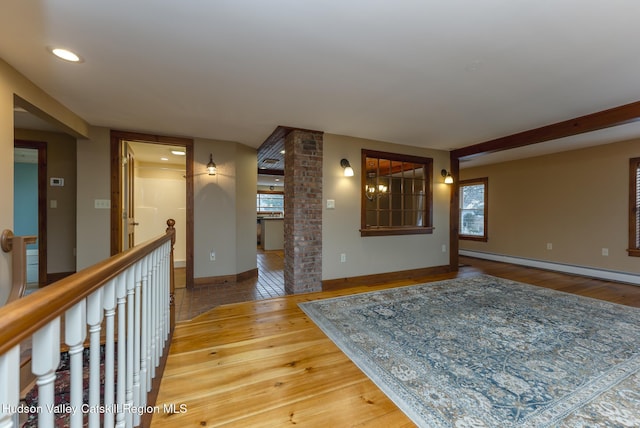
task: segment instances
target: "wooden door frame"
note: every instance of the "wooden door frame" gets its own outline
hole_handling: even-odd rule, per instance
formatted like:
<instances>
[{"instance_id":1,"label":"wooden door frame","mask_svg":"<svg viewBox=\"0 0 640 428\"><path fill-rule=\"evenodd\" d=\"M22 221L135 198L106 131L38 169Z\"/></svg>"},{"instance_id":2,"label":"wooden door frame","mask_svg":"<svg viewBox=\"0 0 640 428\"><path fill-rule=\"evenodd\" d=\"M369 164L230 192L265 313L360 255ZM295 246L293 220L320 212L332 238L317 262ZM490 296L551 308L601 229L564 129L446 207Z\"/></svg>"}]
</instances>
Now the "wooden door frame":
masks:
<instances>
[{"instance_id":1,"label":"wooden door frame","mask_svg":"<svg viewBox=\"0 0 640 428\"><path fill-rule=\"evenodd\" d=\"M186 286L189 288L193 287L194 281L194 193L193 164L194 154L193 139L162 136L124 131L112 130L110 140L111 164L110 168L111 180L111 221L110 246L111 256L121 251L123 247L121 214L122 210L121 193L123 176L121 172L122 156L122 141L128 141L185 147L186 155L186 267Z\"/></svg>"},{"instance_id":2,"label":"wooden door frame","mask_svg":"<svg viewBox=\"0 0 640 428\"><path fill-rule=\"evenodd\" d=\"M42 287L48 284L47 263L47 142L16 139L14 141L14 147L32 149L37 150L38 154L38 234L38 287Z\"/></svg>"}]
</instances>

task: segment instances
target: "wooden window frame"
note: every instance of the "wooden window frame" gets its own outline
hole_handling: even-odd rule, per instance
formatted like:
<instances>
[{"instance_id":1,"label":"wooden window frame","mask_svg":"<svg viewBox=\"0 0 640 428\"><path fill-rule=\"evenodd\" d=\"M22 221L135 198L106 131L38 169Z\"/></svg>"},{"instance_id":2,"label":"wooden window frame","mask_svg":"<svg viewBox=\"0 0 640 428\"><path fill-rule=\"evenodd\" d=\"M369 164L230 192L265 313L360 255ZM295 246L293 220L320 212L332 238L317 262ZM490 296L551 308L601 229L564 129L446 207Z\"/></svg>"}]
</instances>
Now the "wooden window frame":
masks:
<instances>
[{"instance_id":1,"label":"wooden window frame","mask_svg":"<svg viewBox=\"0 0 640 428\"><path fill-rule=\"evenodd\" d=\"M379 236L400 235L429 234L433 234L433 159L424 157L362 149L361 152L361 184L360 188L361 196L361 225L360 232L361 236ZM424 175L426 195L422 215L424 226L368 226L366 221L367 203L367 199L364 189L367 183L367 170L366 159L371 158L387 159L393 161L421 164L424 169Z\"/></svg>"},{"instance_id":2,"label":"wooden window frame","mask_svg":"<svg viewBox=\"0 0 640 428\"><path fill-rule=\"evenodd\" d=\"M629 256L640 257L640 244L638 241L638 235L640 226L638 216L638 212L640 205L640 186L638 174L638 170L640 169L640 158L631 158L629 165L629 246L627 250Z\"/></svg>"},{"instance_id":3,"label":"wooden window frame","mask_svg":"<svg viewBox=\"0 0 640 428\"><path fill-rule=\"evenodd\" d=\"M282 195L283 201L284 199L285 191L267 190L258 190L256 195ZM275 212L273 211L260 211L258 206L256 210L258 216L263 215L272 214ZM283 205L283 209L282 213L284 213L284 207Z\"/></svg>"},{"instance_id":4,"label":"wooden window frame","mask_svg":"<svg viewBox=\"0 0 640 428\"><path fill-rule=\"evenodd\" d=\"M482 178L463 180L459 182L459 197L458 201L459 209L459 215L462 216L462 207L459 206L463 196L463 187L468 186L481 184L484 185L484 233L482 236L474 235L465 235L460 232L459 235L459 239L484 242L488 242L488 180L487 176ZM462 228L462 218L459 219L460 231Z\"/></svg>"}]
</instances>

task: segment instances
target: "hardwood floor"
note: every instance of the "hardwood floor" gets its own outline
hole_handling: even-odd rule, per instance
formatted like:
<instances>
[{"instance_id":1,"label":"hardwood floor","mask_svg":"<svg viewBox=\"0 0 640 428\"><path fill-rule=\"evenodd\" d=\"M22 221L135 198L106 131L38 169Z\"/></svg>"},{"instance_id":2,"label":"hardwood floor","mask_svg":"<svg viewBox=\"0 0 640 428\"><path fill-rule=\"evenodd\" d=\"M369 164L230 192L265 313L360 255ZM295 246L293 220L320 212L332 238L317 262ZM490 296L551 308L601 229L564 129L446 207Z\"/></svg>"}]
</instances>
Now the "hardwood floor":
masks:
<instances>
[{"instance_id":1,"label":"hardwood floor","mask_svg":"<svg viewBox=\"0 0 640 428\"><path fill-rule=\"evenodd\" d=\"M257 259L258 277L235 283L224 284L204 285L189 289L185 288L185 271L176 269L176 287L175 291L176 321L182 321L189 320L217 306L227 304L285 296L283 275L284 261L284 254L283 250L264 251L258 248Z\"/></svg>"},{"instance_id":2,"label":"hardwood floor","mask_svg":"<svg viewBox=\"0 0 640 428\"><path fill-rule=\"evenodd\" d=\"M160 410L153 416L152 427L194 426L239 427L320 426L401 427L414 425L306 316L297 306L299 302L456 277L461 277L483 273L636 307L640 307L640 287L470 258L460 258L463 265L457 273L368 287L364 286L220 306L187 322L179 323L175 331L157 402ZM176 405L175 412L164 412L164 405Z\"/></svg>"}]
</instances>

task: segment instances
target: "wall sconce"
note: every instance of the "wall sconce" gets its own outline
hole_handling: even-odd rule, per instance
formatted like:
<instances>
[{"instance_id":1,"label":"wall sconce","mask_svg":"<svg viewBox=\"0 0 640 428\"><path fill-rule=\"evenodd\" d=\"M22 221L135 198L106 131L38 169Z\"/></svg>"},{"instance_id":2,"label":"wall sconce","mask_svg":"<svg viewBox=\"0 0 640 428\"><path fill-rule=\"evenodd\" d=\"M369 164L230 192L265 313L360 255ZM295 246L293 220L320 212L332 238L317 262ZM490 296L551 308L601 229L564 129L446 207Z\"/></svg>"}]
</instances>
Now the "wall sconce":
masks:
<instances>
[{"instance_id":1,"label":"wall sconce","mask_svg":"<svg viewBox=\"0 0 640 428\"><path fill-rule=\"evenodd\" d=\"M341 167L344 169L344 176L346 177L350 177L354 176L354 171L350 164L348 160L343 158L340 162Z\"/></svg>"},{"instance_id":2,"label":"wall sconce","mask_svg":"<svg viewBox=\"0 0 640 428\"><path fill-rule=\"evenodd\" d=\"M217 167L212 158L212 154L210 154L210 158L208 164L207 163L207 168L208 174L212 176L215 175L216 175Z\"/></svg>"},{"instance_id":3,"label":"wall sconce","mask_svg":"<svg viewBox=\"0 0 640 428\"><path fill-rule=\"evenodd\" d=\"M441 174L444 178L444 183L447 184L453 184L454 181L453 178L450 173L446 169L442 169L441 172Z\"/></svg>"}]
</instances>

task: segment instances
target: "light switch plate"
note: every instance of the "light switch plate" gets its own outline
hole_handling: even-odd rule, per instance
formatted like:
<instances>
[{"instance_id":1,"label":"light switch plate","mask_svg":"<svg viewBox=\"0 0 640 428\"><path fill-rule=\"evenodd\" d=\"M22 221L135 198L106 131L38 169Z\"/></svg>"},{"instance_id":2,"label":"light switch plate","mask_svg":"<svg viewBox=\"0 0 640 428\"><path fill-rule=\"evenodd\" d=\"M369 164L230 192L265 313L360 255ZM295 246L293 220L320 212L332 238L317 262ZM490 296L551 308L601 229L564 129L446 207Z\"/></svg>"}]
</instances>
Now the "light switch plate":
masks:
<instances>
[{"instance_id":1,"label":"light switch plate","mask_svg":"<svg viewBox=\"0 0 640 428\"><path fill-rule=\"evenodd\" d=\"M326 206L327 209L335 209L335 200L331 199L327 199Z\"/></svg>"}]
</instances>

